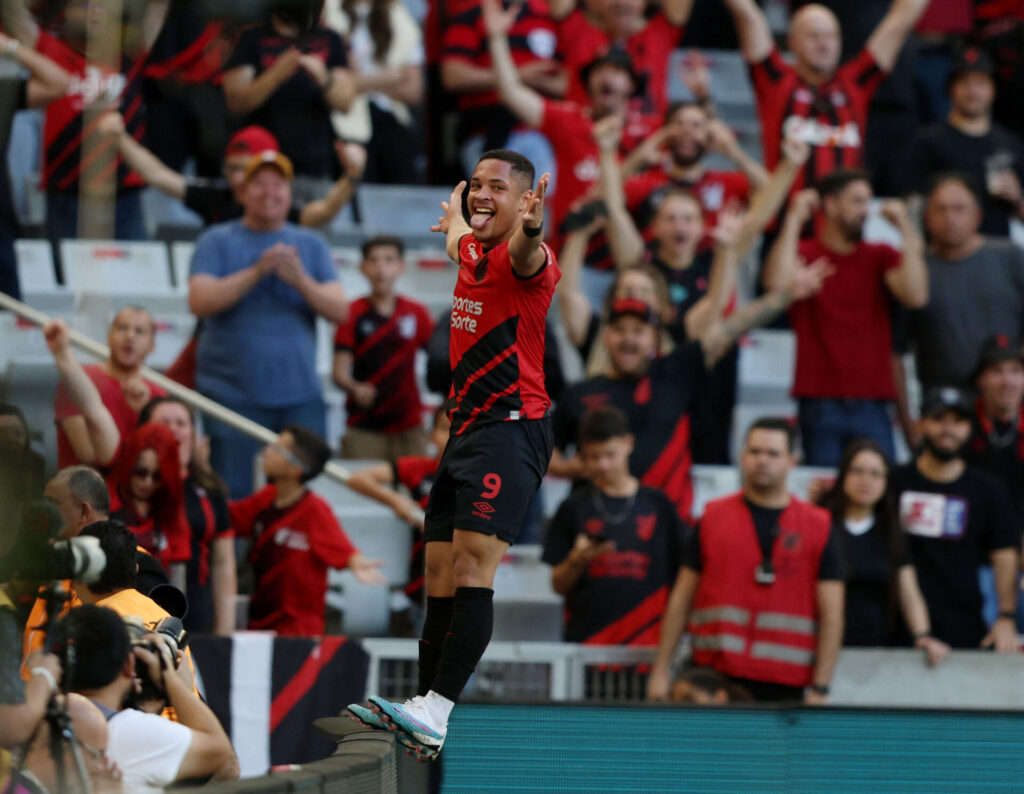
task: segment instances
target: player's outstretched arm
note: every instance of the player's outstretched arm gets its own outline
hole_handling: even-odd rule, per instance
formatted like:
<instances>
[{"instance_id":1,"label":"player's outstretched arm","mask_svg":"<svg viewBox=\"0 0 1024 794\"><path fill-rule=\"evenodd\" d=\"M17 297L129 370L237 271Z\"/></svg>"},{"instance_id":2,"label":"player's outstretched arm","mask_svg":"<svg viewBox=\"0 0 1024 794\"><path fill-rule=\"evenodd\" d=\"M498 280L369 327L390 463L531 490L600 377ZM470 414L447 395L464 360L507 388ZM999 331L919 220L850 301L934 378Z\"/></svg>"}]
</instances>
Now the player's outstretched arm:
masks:
<instances>
[{"instance_id":1,"label":"player's outstretched arm","mask_svg":"<svg viewBox=\"0 0 1024 794\"><path fill-rule=\"evenodd\" d=\"M466 181L460 181L451 194L447 202L441 202L441 207L444 214L438 218L437 224L431 226L431 231L446 234L446 253L456 264L459 260L459 240L466 234L471 233L471 228L462 215L462 196L466 186Z\"/></svg>"},{"instance_id":2,"label":"player's outstretched arm","mask_svg":"<svg viewBox=\"0 0 1024 794\"><path fill-rule=\"evenodd\" d=\"M543 237L543 203L550 177L550 173L544 173L537 182L537 186L529 200L522 224L517 228L509 242L509 253L512 266L516 274L523 278L531 277L545 265L546 253L542 247Z\"/></svg>"}]
</instances>

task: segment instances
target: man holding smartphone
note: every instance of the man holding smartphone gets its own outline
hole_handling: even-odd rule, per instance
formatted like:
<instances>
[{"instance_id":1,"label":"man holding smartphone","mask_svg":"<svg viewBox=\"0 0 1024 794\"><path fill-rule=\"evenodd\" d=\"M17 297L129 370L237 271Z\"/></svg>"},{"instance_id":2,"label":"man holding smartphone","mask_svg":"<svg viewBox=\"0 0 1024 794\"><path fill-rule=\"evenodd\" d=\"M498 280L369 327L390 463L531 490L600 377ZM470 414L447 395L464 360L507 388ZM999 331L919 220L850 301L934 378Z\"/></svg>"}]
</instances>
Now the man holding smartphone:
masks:
<instances>
[{"instance_id":1,"label":"man holding smartphone","mask_svg":"<svg viewBox=\"0 0 1024 794\"><path fill-rule=\"evenodd\" d=\"M669 592L681 563L684 526L672 502L659 490L643 485L630 473L629 460L634 442L625 413L613 406L594 409L584 416L580 428L581 458L590 482L563 502L549 526L542 560L552 566L552 588L566 599L565 641L591 644L656 645Z\"/></svg>"}]
</instances>

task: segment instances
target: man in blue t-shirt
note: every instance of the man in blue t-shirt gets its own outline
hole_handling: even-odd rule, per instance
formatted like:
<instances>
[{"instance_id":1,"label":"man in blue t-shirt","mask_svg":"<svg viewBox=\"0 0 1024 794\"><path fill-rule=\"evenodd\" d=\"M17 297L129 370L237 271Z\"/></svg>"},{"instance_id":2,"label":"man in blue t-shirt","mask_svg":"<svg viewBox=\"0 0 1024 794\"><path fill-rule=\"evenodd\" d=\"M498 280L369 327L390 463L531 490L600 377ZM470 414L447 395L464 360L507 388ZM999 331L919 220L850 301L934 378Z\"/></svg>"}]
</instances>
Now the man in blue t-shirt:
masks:
<instances>
[{"instance_id":1,"label":"man in blue t-shirt","mask_svg":"<svg viewBox=\"0 0 1024 794\"><path fill-rule=\"evenodd\" d=\"M189 285L189 308L205 322L197 353L196 387L200 392L276 432L289 423L299 424L325 435L325 418L320 383L315 370L316 315L338 324L347 318L348 303L333 268L327 246L320 237L286 221L291 202L292 163L279 152L265 152L254 157L247 168L242 196L243 218L212 227L199 238L193 257ZM209 418L206 428L211 440L211 465L224 477L236 498L252 493L252 460L260 444Z\"/></svg>"}]
</instances>

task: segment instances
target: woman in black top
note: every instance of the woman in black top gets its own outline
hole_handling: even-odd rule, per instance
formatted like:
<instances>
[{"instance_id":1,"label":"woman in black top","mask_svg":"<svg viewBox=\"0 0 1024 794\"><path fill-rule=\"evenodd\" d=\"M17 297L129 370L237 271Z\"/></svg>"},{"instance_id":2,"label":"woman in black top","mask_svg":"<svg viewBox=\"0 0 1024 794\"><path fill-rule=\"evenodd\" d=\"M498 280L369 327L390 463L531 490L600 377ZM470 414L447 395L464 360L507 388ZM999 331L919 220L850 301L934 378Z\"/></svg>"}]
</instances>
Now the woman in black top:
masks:
<instances>
[{"instance_id":1,"label":"woman in black top","mask_svg":"<svg viewBox=\"0 0 1024 794\"><path fill-rule=\"evenodd\" d=\"M186 564L186 591L189 607L183 622L189 631L229 634L234 630L237 587L233 533L231 529L227 503L227 488L221 478L211 470L203 454L197 454L197 440L193 415L186 403L172 397L156 397L144 406L139 419L140 423L151 421L169 428L178 442L184 487L185 512L190 530L191 557Z\"/></svg>"},{"instance_id":2,"label":"woman in black top","mask_svg":"<svg viewBox=\"0 0 1024 794\"><path fill-rule=\"evenodd\" d=\"M833 532L837 533L846 561L845 631L844 642L846 646L881 647L894 645L903 633L896 614L898 606L917 647L925 651L929 665L939 664L950 649L946 644L930 636L928 610L911 563L888 485L890 465L881 447L873 441L859 440L850 443L845 449L835 482L822 501L833 517Z\"/></svg>"}]
</instances>

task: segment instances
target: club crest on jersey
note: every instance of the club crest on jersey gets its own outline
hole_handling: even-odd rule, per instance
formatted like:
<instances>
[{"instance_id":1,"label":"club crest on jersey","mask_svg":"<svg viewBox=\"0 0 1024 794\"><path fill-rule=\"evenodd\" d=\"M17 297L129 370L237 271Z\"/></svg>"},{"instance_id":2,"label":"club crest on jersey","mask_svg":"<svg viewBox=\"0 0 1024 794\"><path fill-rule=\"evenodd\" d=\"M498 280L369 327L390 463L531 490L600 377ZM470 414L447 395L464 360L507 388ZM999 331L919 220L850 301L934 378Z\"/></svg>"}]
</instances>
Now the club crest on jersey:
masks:
<instances>
[{"instance_id":1,"label":"club crest on jersey","mask_svg":"<svg viewBox=\"0 0 1024 794\"><path fill-rule=\"evenodd\" d=\"M411 339L415 337L417 329L417 320L415 315L406 315L398 319L398 331L400 336L405 339Z\"/></svg>"}]
</instances>

